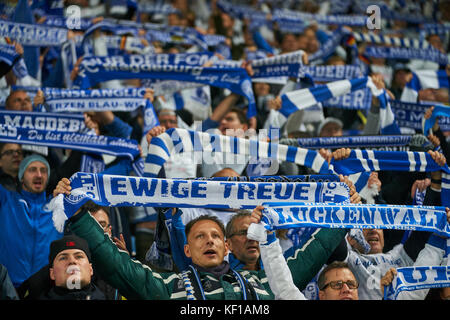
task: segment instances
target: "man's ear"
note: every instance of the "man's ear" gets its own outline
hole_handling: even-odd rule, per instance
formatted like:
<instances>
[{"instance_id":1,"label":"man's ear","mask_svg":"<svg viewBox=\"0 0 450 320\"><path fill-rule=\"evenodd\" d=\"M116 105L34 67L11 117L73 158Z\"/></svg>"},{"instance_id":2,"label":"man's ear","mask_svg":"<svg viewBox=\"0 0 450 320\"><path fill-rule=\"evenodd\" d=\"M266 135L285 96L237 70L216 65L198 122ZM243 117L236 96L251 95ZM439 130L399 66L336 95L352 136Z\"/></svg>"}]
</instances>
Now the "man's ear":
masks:
<instances>
[{"instance_id":1,"label":"man's ear","mask_svg":"<svg viewBox=\"0 0 450 320\"><path fill-rule=\"evenodd\" d=\"M225 255L229 252L227 251L232 251L232 244L230 240L228 239L226 239L225 242L225 248L226 252Z\"/></svg>"},{"instance_id":2,"label":"man's ear","mask_svg":"<svg viewBox=\"0 0 450 320\"><path fill-rule=\"evenodd\" d=\"M224 244L225 254L224 253L225 257L231 250L231 242L230 242L227 240L229 239L225 240Z\"/></svg>"},{"instance_id":3,"label":"man's ear","mask_svg":"<svg viewBox=\"0 0 450 320\"><path fill-rule=\"evenodd\" d=\"M186 256L186 257L190 258L191 256L189 244L185 244L184 247L184 252Z\"/></svg>"},{"instance_id":4,"label":"man's ear","mask_svg":"<svg viewBox=\"0 0 450 320\"><path fill-rule=\"evenodd\" d=\"M55 280L54 272L53 268L49 268L49 275L51 280Z\"/></svg>"},{"instance_id":5,"label":"man's ear","mask_svg":"<svg viewBox=\"0 0 450 320\"><path fill-rule=\"evenodd\" d=\"M93 274L93 270L92 263L89 264L90 268L90 273L91 277L92 277L94 273Z\"/></svg>"}]
</instances>

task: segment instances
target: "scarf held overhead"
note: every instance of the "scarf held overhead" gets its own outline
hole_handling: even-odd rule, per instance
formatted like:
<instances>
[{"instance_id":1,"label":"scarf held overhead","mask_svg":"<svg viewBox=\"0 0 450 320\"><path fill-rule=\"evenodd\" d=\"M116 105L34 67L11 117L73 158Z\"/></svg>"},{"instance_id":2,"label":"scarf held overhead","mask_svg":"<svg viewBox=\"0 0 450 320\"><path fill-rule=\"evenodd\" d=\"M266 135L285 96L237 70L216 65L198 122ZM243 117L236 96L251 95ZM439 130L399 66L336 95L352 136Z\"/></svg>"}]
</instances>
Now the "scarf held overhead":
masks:
<instances>
[{"instance_id":1,"label":"scarf held overhead","mask_svg":"<svg viewBox=\"0 0 450 320\"><path fill-rule=\"evenodd\" d=\"M438 288L450 287L450 266L416 266L412 267L397 268L397 275L389 286L385 286L384 295L384 300L396 300L399 294L403 291L409 291L425 289Z\"/></svg>"},{"instance_id":2,"label":"scarf held overhead","mask_svg":"<svg viewBox=\"0 0 450 320\"><path fill-rule=\"evenodd\" d=\"M319 183L273 183L210 181L146 178L84 173L78 172L70 178L72 190L69 196L59 195L51 201L50 206L53 211L54 225L61 229L65 220L70 217L86 202L91 200L98 204L106 206L183 207L198 207L223 209L228 208L253 208L266 201L284 202L288 201L333 202L349 202L349 187L344 183L339 182Z\"/></svg>"},{"instance_id":3,"label":"scarf held overhead","mask_svg":"<svg viewBox=\"0 0 450 320\"><path fill-rule=\"evenodd\" d=\"M158 57L159 55L150 56L140 55L123 55L121 56L101 57L97 56L91 57L85 57L80 64L80 70L74 84L83 89L89 88L100 82L118 79L158 79L194 82L228 89L237 94L244 96L248 101L248 106L247 117L250 118L256 115L256 106L250 78L245 69L241 68L226 68L204 67L197 65L198 61L194 59L194 63L188 64L186 60L179 64L171 63L167 60L163 60L164 57L169 56L165 59L173 59L168 55Z\"/></svg>"},{"instance_id":4,"label":"scarf held overhead","mask_svg":"<svg viewBox=\"0 0 450 320\"><path fill-rule=\"evenodd\" d=\"M434 232L445 237L450 236L450 227L447 221L447 215L444 207L392 205L335 204L331 203L283 203L285 204L268 202L263 204L267 206L263 211L263 215L261 221L258 225L254 224L251 231L254 239L265 242L266 230L272 231L279 229L307 227L332 228L369 229L382 229L415 230L421 231Z\"/></svg>"},{"instance_id":5,"label":"scarf held overhead","mask_svg":"<svg viewBox=\"0 0 450 320\"><path fill-rule=\"evenodd\" d=\"M146 160L145 169L146 176L152 177L156 177L164 163L167 161L173 152L206 152L209 154L213 152L221 152L231 154L249 156L257 159L264 158L292 162L312 168L317 173L325 174L329 173L328 164L324 158L316 151L284 145L234 137L230 136L220 135L182 129L174 129L172 128L158 136L153 138L150 143ZM204 157L199 157L196 159L201 159Z\"/></svg>"}]
</instances>

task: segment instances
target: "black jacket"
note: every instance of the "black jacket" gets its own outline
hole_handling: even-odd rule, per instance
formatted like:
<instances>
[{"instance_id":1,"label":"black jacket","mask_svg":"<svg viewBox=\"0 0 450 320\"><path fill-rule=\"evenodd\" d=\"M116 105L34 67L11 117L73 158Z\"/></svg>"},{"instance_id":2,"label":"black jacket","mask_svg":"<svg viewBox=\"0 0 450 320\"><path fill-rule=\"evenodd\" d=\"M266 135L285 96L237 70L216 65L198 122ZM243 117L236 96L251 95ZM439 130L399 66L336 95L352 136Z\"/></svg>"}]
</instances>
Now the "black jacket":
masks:
<instances>
[{"instance_id":1,"label":"black jacket","mask_svg":"<svg viewBox=\"0 0 450 320\"><path fill-rule=\"evenodd\" d=\"M50 279L49 274L49 265L46 265L28 279L17 289L20 299L31 300L37 300L48 295L46 294L51 291L54 286L54 282ZM118 294L117 290L113 288L109 285L103 280L98 277L94 266L94 274L91 281L95 286L102 294L104 296L103 300L121 300L122 296Z\"/></svg>"},{"instance_id":2,"label":"black jacket","mask_svg":"<svg viewBox=\"0 0 450 320\"><path fill-rule=\"evenodd\" d=\"M20 188L20 183L17 177L15 178L10 175L6 173L1 169L0 170L0 184L6 189L10 191L18 191Z\"/></svg>"},{"instance_id":3,"label":"black jacket","mask_svg":"<svg viewBox=\"0 0 450 320\"><path fill-rule=\"evenodd\" d=\"M89 285L81 289L77 289L71 290L61 287L55 287L57 286L52 287L49 291L41 295L37 300L106 300L105 296L94 284L90 283Z\"/></svg>"}]
</instances>

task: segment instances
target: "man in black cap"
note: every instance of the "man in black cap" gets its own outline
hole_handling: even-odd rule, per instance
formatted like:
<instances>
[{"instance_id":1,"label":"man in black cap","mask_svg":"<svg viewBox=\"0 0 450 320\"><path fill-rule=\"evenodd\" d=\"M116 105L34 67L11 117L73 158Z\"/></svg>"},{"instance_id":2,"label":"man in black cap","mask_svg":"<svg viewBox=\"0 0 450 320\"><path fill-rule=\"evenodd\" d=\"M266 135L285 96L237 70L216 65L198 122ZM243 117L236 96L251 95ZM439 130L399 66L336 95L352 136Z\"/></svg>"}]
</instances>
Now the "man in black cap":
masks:
<instances>
[{"instance_id":1,"label":"man in black cap","mask_svg":"<svg viewBox=\"0 0 450 320\"><path fill-rule=\"evenodd\" d=\"M74 235L67 235L60 239L53 241L50 246L49 263L50 266L49 271L50 279L54 282L54 286L40 297L41 300L105 300L105 296L91 281L93 274L93 270L91 262L91 256L87 242L83 239Z\"/></svg>"}]
</instances>

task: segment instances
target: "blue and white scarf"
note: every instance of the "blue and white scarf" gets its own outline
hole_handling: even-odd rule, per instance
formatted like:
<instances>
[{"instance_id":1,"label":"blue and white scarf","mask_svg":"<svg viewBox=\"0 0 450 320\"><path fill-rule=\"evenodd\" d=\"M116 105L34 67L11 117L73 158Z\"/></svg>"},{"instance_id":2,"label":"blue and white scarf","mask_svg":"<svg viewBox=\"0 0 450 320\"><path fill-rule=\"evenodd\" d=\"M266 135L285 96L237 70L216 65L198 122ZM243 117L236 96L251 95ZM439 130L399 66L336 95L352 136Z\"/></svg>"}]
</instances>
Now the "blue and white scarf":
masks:
<instances>
[{"instance_id":1,"label":"blue and white scarf","mask_svg":"<svg viewBox=\"0 0 450 320\"><path fill-rule=\"evenodd\" d=\"M374 94L378 100L380 106L380 110L379 114L380 118L380 133L384 135L388 134L389 135L401 134L400 128L398 126L395 120L395 116L390 103L390 98L385 89L380 90L376 89L371 90L375 93Z\"/></svg>"},{"instance_id":2,"label":"blue and white scarf","mask_svg":"<svg viewBox=\"0 0 450 320\"><path fill-rule=\"evenodd\" d=\"M337 161L333 158L331 161L330 167L334 172L350 176L359 172L366 173L365 177L362 174L360 183L363 184L364 179L368 177L367 173L374 171L395 171L418 172L423 172L442 171L441 196L441 202L443 206L450 206L450 170L446 163L442 168L432 159L431 155L425 152L399 151L391 151L361 150L351 150L349 158Z\"/></svg>"},{"instance_id":3,"label":"blue and white scarf","mask_svg":"<svg viewBox=\"0 0 450 320\"><path fill-rule=\"evenodd\" d=\"M67 29L44 26L45 25L12 22L0 19L0 37L8 37L17 41L23 45L28 46L60 46L63 42L67 40Z\"/></svg>"},{"instance_id":4,"label":"blue and white scarf","mask_svg":"<svg viewBox=\"0 0 450 320\"><path fill-rule=\"evenodd\" d=\"M412 136L393 135L395 136L358 136L336 137L303 138L297 139L284 139L280 141L282 143L312 149L316 149L325 148L329 149L348 148L362 148L372 150L409 151L409 145ZM369 186L370 171L366 171L349 174L348 177L353 183L360 196L365 199L368 204L373 204L375 201L374 197L380 193L376 187L377 186Z\"/></svg>"},{"instance_id":5,"label":"blue and white scarf","mask_svg":"<svg viewBox=\"0 0 450 320\"><path fill-rule=\"evenodd\" d=\"M400 130L396 124L394 115L391 108L388 95L384 89L377 89L375 85L370 77L362 77L349 80L343 80L331 82L324 85L319 85L311 88L307 88L289 92L281 95L282 106L279 111L283 116L287 117L294 112L312 106L329 99L338 97L353 91L369 88L373 96L378 99L380 106L380 128L381 134L400 134ZM336 106L341 107L341 105Z\"/></svg>"},{"instance_id":6,"label":"blue and white scarf","mask_svg":"<svg viewBox=\"0 0 450 320\"><path fill-rule=\"evenodd\" d=\"M2 44L0 44L0 61L5 62L8 66L12 66L20 59L20 55L16 52L15 47L14 45Z\"/></svg>"},{"instance_id":7,"label":"blue and white scarf","mask_svg":"<svg viewBox=\"0 0 450 320\"><path fill-rule=\"evenodd\" d=\"M328 175L292 175L284 176L243 176L217 177L198 177L192 179L199 180L224 181L239 181L262 182L339 182L340 180L338 176L334 174Z\"/></svg>"},{"instance_id":8,"label":"blue and white scarf","mask_svg":"<svg viewBox=\"0 0 450 320\"><path fill-rule=\"evenodd\" d=\"M426 49L430 48L429 43L425 41L403 37L395 37L386 35L371 33L367 33L353 32L352 34L356 41L384 45L388 45L397 47L401 47L421 49Z\"/></svg>"},{"instance_id":9,"label":"blue and white scarf","mask_svg":"<svg viewBox=\"0 0 450 320\"><path fill-rule=\"evenodd\" d=\"M2 142L23 144L78 150L101 155L106 154L118 157L127 157L133 160L139 155L139 149L136 141L113 137L105 136L100 136L92 134L84 134L76 132L64 131L57 131L50 129L29 129L21 127L16 127L8 125L0 125L0 139ZM48 125L44 121L41 126Z\"/></svg>"},{"instance_id":10,"label":"blue and white scarf","mask_svg":"<svg viewBox=\"0 0 450 320\"><path fill-rule=\"evenodd\" d=\"M103 111L107 110L116 111L132 111L146 104L144 97L146 88L97 89L88 90L70 89L44 88L43 90L46 104L50 107L51 112L75 112L98 111Z\"/></svg>"},{"instance_id":11,"label":"blue and white scarf","mask_svg":"<svg viewBox=\"0 0 450 320\"><path fill-rule=\"evenodd\" d=\"M450 170L447 165L441 167L432 159L431 155L425 152L382 151L372 150L356 150L351 150L349 157L341 160L332 159L331 162L335 171L342 174L347 175L359 172L384 171L396 171L419 172L442 171L450 174Z\"/></svg>"},{"instance_id":12,"label":"blue and white scarf","mask_svg":"<svg viewBox=\"0 0 450 320\"><path fill-rule=\"evenodd\" d=\"M447 217L445 207L389 205L340 204L326 203L272 203L268 202L263 204L265 208L259 225L253 224L252 228L248 232L252 234L252 238L264 243L267 235L266 231L273 231L279 229L284 229L305 227L367 229L383 229L416 230L420 231L433 232L446 237L450 236L450 226L447 221Z\"/></svg>"},{"instance_id":13,"label":"blue and white scarf","mask_svg":"<svg viewBox=\"0 0 450 320\"><path fill-rule=\"evenodd\" d=\"M450 115L450 106L436 105L435 104L431 117L428 119L422 118L423 130L424 134L427 135L429 134L436 121L437 117L443 117L447 118L446 121L448 122ZM441 130L446 131L443 127Z\"/></svg>"},{"instance_id":14,"label":"blue and white scarf","mask_svg":"<svg viewBox=\"0 0 450 320\"><path fill-rule=\"evenodd\" d=\"M314 14L302 12L295 11L287 9L275 9L273 13L274 18L279 19L288 20L296 22L301 21L317 21L317 23L324 24L351 26L366 26L367 17L363 15L332 15Z\"/></svg>"},{"instance_id":15,"label":"blue and white scarf","mask_svg":"<svg viewBox=\"0 0 450 320\"><path fill-rule=\"evenodd\" d=\"M428 135L429 131L428 131L434 124L437 117L438 119L439 126L442 131L450 131L450 119L446 111L450 107L435 105L435 112L433 112L431 118L427 120L424 117L425 111L431 106L427 104L420 104L408 102L404 102L399 100L391 100L390 102L392 110L395 116L395 122L400 127L406 127L421 131Z\"/></svg>"},{"instance_id":16,"label":"blue and white scarf","mask_svg":"<svg viewBox=\"0 0 450 320\"><path fill-rule=\"evenodd\" d=\"M441 65L448 65L448 57L444 54L436 49L432 47L428 48L429 49L419 48L387 47L377 47L371 46L365 48L364 54L370 57L392 59L418 59L430 61L435 62Z\"/></svg>"},{"instance_id":17,"label":"blue and white scarf","mask_svg":"<svg viewBox=\"0 0 450 320\"><path fill-rule=\"evenodd\" d=\"M315 52L308 57L309 63L314 63L325 62L336 50L336 49L341 43L350 33L350 32L343 28L339 28L334 31L330 37L325 41L327 42L322 43L320 49Z\"/></svg>"},{"instance_id":18,"label":"blue and white scarf","mask_svg":"<svg viewBox=\"0 0 450 320\"><path fill-rule=\"evenodd\" d=\"M62 64L63 71L64 83L67 88L72 88L72 84L71 73L77 61L77 52L75 39L70 39L61 45L61 51L60 55Z\"/></svg>"},{"instance_id":19,"label":"blue and white scarf","mask_svg":"<svg viewBox=\"0 0 450 320\"><path fill-rule=\"evenodd\" d=\"M355 110L369 110L372 103L372 91L368 88L363 89L355 90L355 91L326 100L321 103L323 107L335 108Z\"/></svg>"},{"instance_id":20,"label":"blue and white scarf","mask_svg":"<svg viewBox=\"0 0 450 320\"><path fill-rule=\"evenodd\" d=\"M256 159L264 158L292 162L312 168L315 172L323 174L329 173L328 164L325 160L317 151L272 143L207 133L182 129L170 129L160 135L152 139L149 145L148 154L146 159L145 170L146 176L153 177L157 176L161 168L173 152L221 152L239 155L251 156Z\"/></svg>"},{"instance_id":21,"label":"blue and white scarf","mask_svg":"<svg viewBox=\"0 0 450 320\"><path fill-rule=\"evenodd\" d=\"M362 72L359 66L351 65L322 65L318 66L304 66L304 72L310 75L314 81L314 82L321 81L327 82L347 79L347 80L363 76Z\"/></svg>"},{"instance_id":22,"label":"blue and white scarf","mask_svg":"<svg viewBox=\"0 0 450 320\"><path fill-rule=\"evenodd\" d=\"M180 11L171 4L159 3L151 3L143 2L145 3L140 2L142 3L138 3L138 10L143 13L157 14L168 15L172 13L177 13Z\"/></svg>"},{"instance_id":23,"label":"blue and white scarf","mask_svg":"<svg viewBox=\"0 0 450 320\"><path fill-rule=\"evenodd\" d=\"M396 300L399 294L403 291L411 291L423 289L439 288L450 287L450 266L415 266L411 267L397 268L397 275L389 286L385 286L384 293L384 300Z\"/></svg>"},{"instance_id":24,"label":"blue and white scarf","mask_svg":"<svg viewBox=\"0 0 450 320\"><path fill-rule=\"evenodd\" d=\"M341 80L328 83L324 85L318 85L314 87L292 91L281 95L282 106L279 112L287 117L292 113L298 110L302 110L326 100L346 94L353 91L366 88L371 81L370 77L362 77L349 80Z\"/></svg>"},{"instance_id":25,"label":"blue and white scarf","mask_svg":"<svg viewBox=\"0 0 450 320\"><path fill-rule=\"evenodd\" d=\"M289 202L296 201L349 202L349 187L344 183L339 182L321 183L270 183L182 180L132 177L124 176L82 173L78 171L70 179L72 189L70 196L59 195L51 201L50 208L53 212L53 220L56 228L61 229L66 219L70 217L86 202L90 200L98 204L106 206L182 207L197 207L222 209L229 208L253 208L265 201Z\"/></svg>"},{"instance_id":26,"label":"blue and white scarf","mask_svg":"<svg viewBox=\"0 0 450 320\"><path fill-rule=\"evenodd\" d=\"M256 106L250 78L245 69L241 68L225 68L201 67L196 64L192 65L182 63L178 64L168 64L161 60L163 55L148 56L140 55L122 55L124 56L104 57L88 57L84 58L80 65L80 70L77 77L74 82L83 89L91 87L100 82L117 79L142 79L151 78L195 82L228 89L237 94L244 96L248 101L248 106L247 117L250 118L256 115Z\"/></svg>"},{"instance_id":27,"label":"blue and white scarf","mask_svg":"<svg viewBox=\"0 0 450 320\"><path fill-rule=\"evenodd\" d=\"M433 89L446 88L450 88L448 77L445 70L440 70L436 71L432 70L420 70L412 72L413 76L403 89L402 94L400 100L406 102L411 102L416 103L418 98L418 92L423 89L431 88Z\"/></svg>"},{"instance_id":28,"label":"blue and white scarf","mask_svg":"<svg viewBox=\"0 0 450 320\"><path fill-rule=\"evenodd\" d=\"M105 89L94 89L90 90L70 89L43 88L46 103L50 108L52 112L76 112L99 111L133 111L139 108L143 108L144 122L144 133L159 124L153 105L149 100L144 98L146 88Z\"/></svg>"},{"instance_id":29,"label":"blue and white scarf","mask_svg":"<svg viewBox=\"0 0 450 320\"><path fill-rule=\"evenodd\" d=\"M27 76L28 72L27 67L23 58L15 51L15 46L11 45L0 44L0 61L2 61L12 68L15 75L19 78L23 78Z\"/></svg>"},{"instance_id":30,"label":"blue and white scarf","mask_svg":"<svg viewBox=\"0 0 450 320\"><path fill-rule=\"evenodd\" d=\"M304 76L304 66L302 62L302 58L305 53L302 49L294 52L283 54L278 55L267 58L263 58L252 60L251 59L251 63L254 73L251 78L267 78L285 76L283 77L299 78Z\"/></svg>"},{"instance_id":31,"label":"blue and white scarf","mask_svg":"<svg viewBox=\"0 0 450 320\"><path fill-rule=\"evenodd\" d=\"M0 125L5 126L10 126L28 130L43 130L64 132L68 133L73 132L81 132L86 130L83 115L75 114L64 114L45 112L25 112L5 110L0 110Z\"/></svg>"},{"instance_id":32,"label":"blue and white scarf","mask_svg":"<svg viewBox=\"0 0 450 320\"><path fill-rule=\"evenodd\" d=\"M356 148L373 149L387 147L405 146L409 144L411 140L411 135L377 135L375 136L352 136L330 137L306 138L301 138L295 139L299 147L313 149L318 149L322 148L331 149L336 149L345 147L352 148Z\"/></svg>"},{"instance_id":33,"label":"blue and white scarf","mask_svg":"<svg viewBox=\"0 0 450 320\"><path fill-rule=\"evenodd\" d=\"M194 45L198 46L202 50L208 50L208 44L204 36L200 32L193 28L185 28L177 26L172 26L164 30L156 30L154 29L147 32L146 37L149 42L159 41L165 43L174 43L181 44Z\"/></svg>"},{"instance_id":34,"label":"blue and white scarf","mask_svg":"<svg viewBox=\"0 0 450 320\"><path fill-rule=\"evenodd\" d=\"M113 20L104 19L88 28L83 34L83 37L81 42L83 46L88 40L95 31L100 29L100 30L109 32L115 35L120 35L131 34L137 37L139 34L137 26L133 25L128 25L119 23L115 23Z\"/></svg>"},{"instance_id":35,"label":"blue and white scarf","mask_svg":"<svg viewBox=\"0 0 450 320\"><path fill-rule=\"evenodd\" d=\"M255 59L248 58L248 61L251 63L254 73L251 77L253 81L258 80L258 82L273 82L272 78L278 78L282 77L287 78L283 80L285 83L288 77L299 79L298 78L304 77L305 73L305 66L303 65L302 58L306 53L302 50L298 50L293 52L267 57L263 57ZM214 67L221 68L228 67L237 68L241 65L242 61L228 60L220 60L213 57Z\"/></svg>"},{"instance_id":36,"label":"blue and white scarf","mask_svg":"<svg viewBox=\"0 0 450 320\"><path fill-rule=\"evenodd\" d=\"M81 30L86 30L90 28L93 24L91 20L86 18L76 17L72 16L64 17L65 16L51 15L42 15L41 18L44 17L46 18L42 24L46 26L53 27L72 29Z\"/></svg>"}]
</instances>

